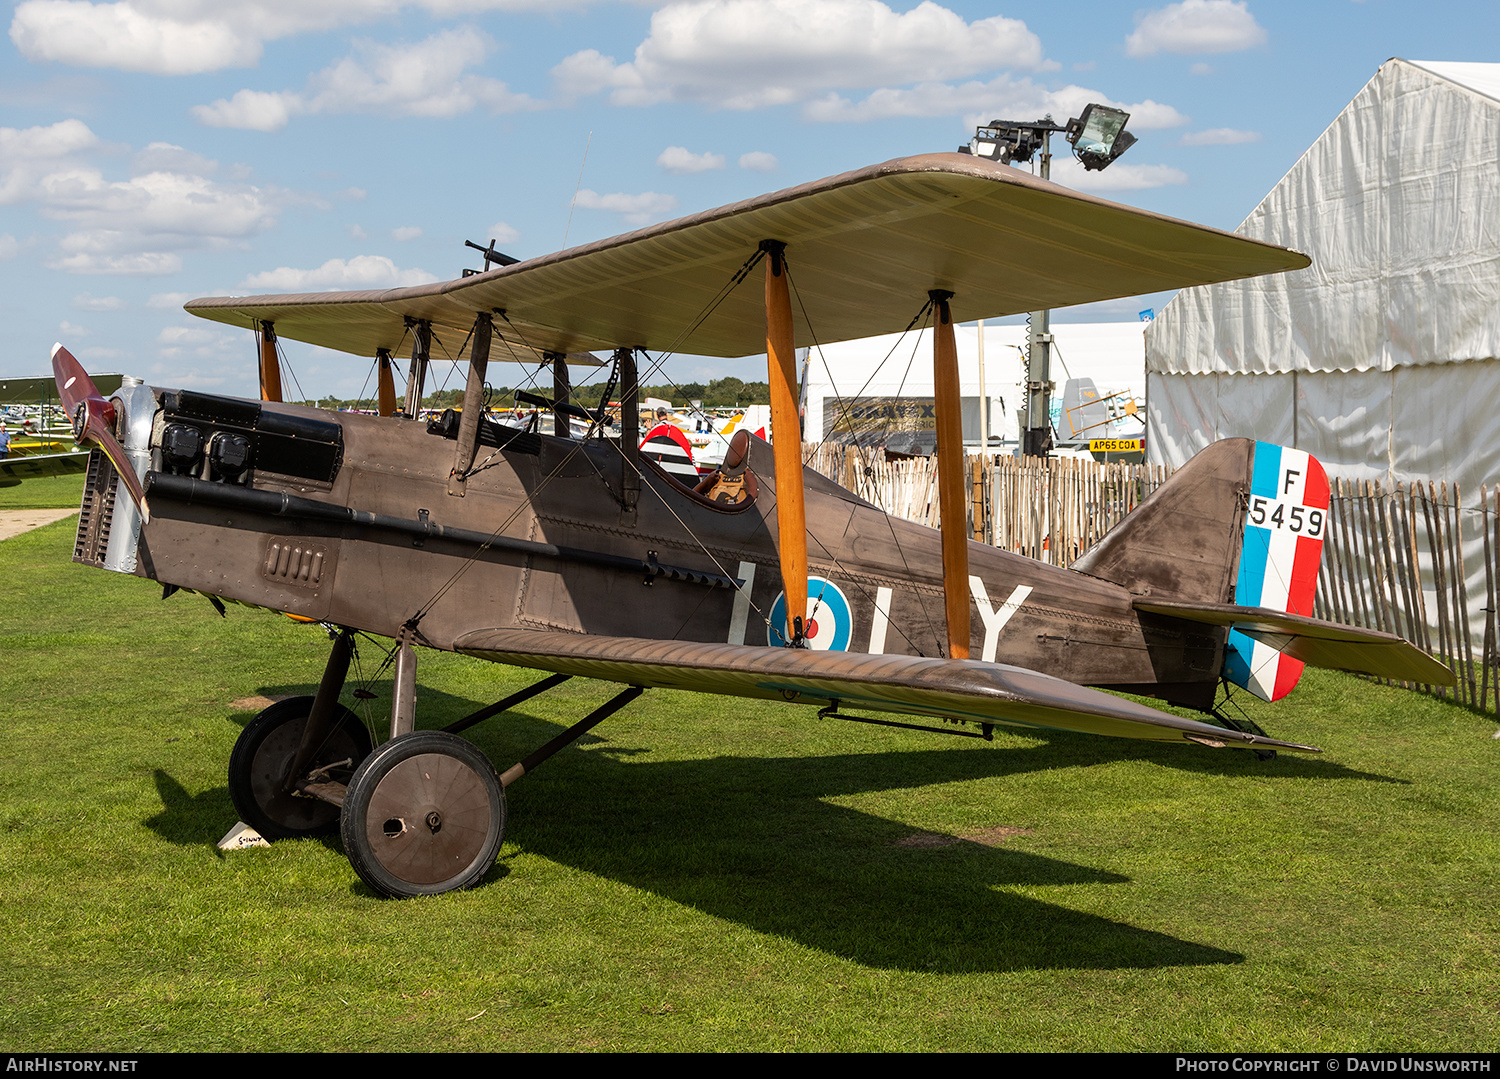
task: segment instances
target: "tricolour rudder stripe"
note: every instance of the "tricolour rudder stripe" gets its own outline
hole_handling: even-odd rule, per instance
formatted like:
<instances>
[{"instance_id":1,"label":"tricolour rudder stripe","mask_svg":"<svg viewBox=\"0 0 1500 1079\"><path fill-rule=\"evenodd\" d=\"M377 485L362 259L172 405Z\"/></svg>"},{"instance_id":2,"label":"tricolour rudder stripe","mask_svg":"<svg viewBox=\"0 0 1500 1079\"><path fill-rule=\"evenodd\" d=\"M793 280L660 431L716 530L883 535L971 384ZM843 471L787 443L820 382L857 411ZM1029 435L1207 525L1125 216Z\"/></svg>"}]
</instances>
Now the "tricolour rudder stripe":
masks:
<instances>
[{"instance_id":1,"label":"tricolour rudder stripe","mask_svg":"<svg viewBox=\"0 0 1500 1079\"><path fill-rule=\"evenodd\" d=\"M1241 606L1268 608L1311 617L1323 542L1329 519L1329 484L1321 464L1307 452L1256 442L1235 600ZM1289 694L1299 679L1304 664L1232 628L1228 638L1224 670L1225 677L1269 702Z\"/></svg>"}]
</instances>

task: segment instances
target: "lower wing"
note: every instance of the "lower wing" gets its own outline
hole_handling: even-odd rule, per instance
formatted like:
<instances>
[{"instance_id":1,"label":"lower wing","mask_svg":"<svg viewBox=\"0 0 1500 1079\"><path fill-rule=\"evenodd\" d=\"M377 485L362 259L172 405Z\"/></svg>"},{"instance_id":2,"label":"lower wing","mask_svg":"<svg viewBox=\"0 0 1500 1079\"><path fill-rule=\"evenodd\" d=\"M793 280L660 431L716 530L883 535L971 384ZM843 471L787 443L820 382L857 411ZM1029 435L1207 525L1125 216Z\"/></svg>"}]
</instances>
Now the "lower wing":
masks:
<instances>
[{"instance_id":1,"label":"lower wing","mask_svg":"<svg viewBox=\"0 0 1500 1079\"><path fill-rule=\"evenodd\" d=\"M939 717L1024 728L1071 731L1157 741L1311 752L1320 750L1190 720L1024 668L976 661L597 636L519 629L490 629L470 633L455 641L456 651L491 661L654 688L668 688L752 698L779 699L893 713Z\"/></svg>"}]
</instances>

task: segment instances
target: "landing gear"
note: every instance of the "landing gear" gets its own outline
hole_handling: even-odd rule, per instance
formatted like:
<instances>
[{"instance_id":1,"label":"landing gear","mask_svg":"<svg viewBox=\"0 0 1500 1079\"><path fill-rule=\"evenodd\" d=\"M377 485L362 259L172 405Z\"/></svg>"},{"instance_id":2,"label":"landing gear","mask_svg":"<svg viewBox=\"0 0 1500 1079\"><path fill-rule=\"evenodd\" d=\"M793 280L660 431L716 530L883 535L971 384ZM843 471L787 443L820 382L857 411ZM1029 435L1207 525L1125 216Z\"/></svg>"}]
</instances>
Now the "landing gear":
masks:
<instances>
[{"instance_id":1,"label":"landing gear","mask_svg":"<svg viewBox=\"0 0 1500 1079\"><path fill-rule=\"evenodd\" d=\"M420 731L395 737L369 756L350 781L343 805L341 834L347 856L359 877L374 890L391 897L433 895L476 885L494 864L504 837L506 806L502 783L484 754L469 742L443 731Z\"/></svg>"},{"instance_id":2,"label":"landing gear","mask_svg":"<svg viewBox=\"0 0 1500 1079\"><path fill-rule=\"evenodd\" d=\"M228 782L231 799L241 819L269 840L331 834L338 829L339 806L291 791L288 774L300 747L315 698L303 696L276 702L253 718L236 741L229 763ZM345 784L372 748L370 736L356 715L345 708L338 707L334 725L313 756L305 773L317 772L317 779Z\"/></svg>"},{"instance_id":3,"label":"landing gear","mask_svg":"<svg viewBox=\"0 0 1500 1079\"><path fill-rule=\"evenodd\" d=\"M372 751L370 736L355 714L338 704L354 651L353 630L338 630L316 697L299 697L272 705L253 720L236 745L230 761L230 794L243 819L269 839L340 832L346 855L359 877L376 892L401 899L474 887L486 875L498 856L506 826L505 788L644 692L630 686L499 776L482 751L456 734L553 688L572 676L557 673L459 719L444 730L415 731L415 653L406 628L397 639L389 741Z\"/></svg>"}]
</instances>

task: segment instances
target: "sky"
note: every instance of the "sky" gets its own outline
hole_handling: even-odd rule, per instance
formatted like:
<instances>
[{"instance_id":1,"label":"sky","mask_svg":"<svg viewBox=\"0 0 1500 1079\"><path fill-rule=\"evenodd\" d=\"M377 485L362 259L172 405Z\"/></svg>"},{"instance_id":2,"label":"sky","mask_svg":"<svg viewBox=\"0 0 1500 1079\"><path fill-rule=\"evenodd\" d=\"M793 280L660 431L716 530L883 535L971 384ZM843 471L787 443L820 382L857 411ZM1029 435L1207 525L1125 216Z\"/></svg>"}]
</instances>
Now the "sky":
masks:
<instances>
[{"instance_id":1,"label":"sky","mask_svg":"<svg viewBox=\"0 0 1500 1079\"><path fill-rule=\"evenodd\" d=\"M132 373L156 385L255 396L254 337L186 314L180 306L193 296L386 287L450 279L481 262L464 240L489 241L516 257L532 257L900 156L957 148L989 119L1067 119L1092 100L1129 109L1138 143L1106 171L1087 174L1062 152L1054 156L1053 181L1145 208L1232 231L1387 59L1500 62L1500 6L1463 0L1192 0L1140 8L1100 0L972 3L895 0L161 0L25 0L14 5L0 63L0 377L48 373L51 343L61 339L90 370ZM368 360L286 342L293 396L372 394ZM675 358L666 369L677 382L766 377L757 362ZM1160 294L1054 313L1055 321L1126 321L1170 298Z\"/></svg>"}]
</instances>

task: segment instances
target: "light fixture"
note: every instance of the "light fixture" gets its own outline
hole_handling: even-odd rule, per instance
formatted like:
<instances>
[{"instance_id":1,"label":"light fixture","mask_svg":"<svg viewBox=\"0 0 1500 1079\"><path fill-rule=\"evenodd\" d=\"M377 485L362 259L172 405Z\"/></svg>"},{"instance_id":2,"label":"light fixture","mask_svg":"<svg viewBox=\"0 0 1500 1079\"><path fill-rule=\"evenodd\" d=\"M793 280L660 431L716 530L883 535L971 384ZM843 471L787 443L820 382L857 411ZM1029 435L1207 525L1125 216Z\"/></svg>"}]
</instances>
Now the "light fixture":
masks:
<instances>
[{"instance_id":1,"label":"light fixture","mask_svg":"<svg viewBox=\"0 0 1500 1079\"><path fill-rule=\"evenodd\" d=\"M1137 141L1135 136L1124 130L1130 114L1122 110L1091 102L1084 110L1082 116L1069 121L1065 136L1073 146L1075 155L1088 171L1103 170Z\"/></svg>"}]
</instances>

